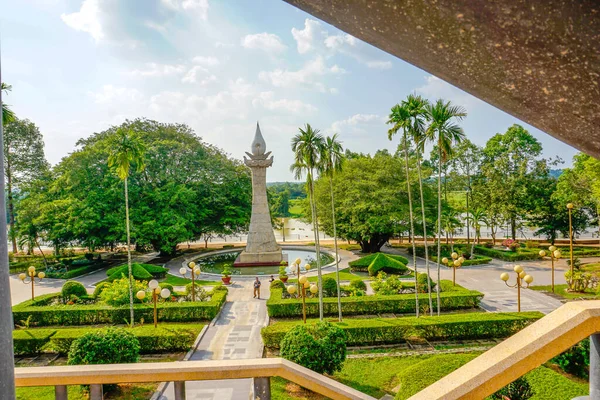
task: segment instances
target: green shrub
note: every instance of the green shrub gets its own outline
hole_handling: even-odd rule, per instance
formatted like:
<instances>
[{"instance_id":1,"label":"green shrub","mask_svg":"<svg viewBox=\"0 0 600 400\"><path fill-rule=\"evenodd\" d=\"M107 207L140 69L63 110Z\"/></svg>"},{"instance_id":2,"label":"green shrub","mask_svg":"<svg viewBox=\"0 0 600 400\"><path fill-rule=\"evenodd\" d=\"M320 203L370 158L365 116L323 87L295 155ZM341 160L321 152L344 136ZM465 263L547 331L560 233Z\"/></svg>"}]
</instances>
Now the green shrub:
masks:
<instances>
[{"instance_id":1,"label":"green shrub","mask_svg":"<svg viewBox=\"0 0 600 400\"><path fill-rule=\"evenodd\" d=\"M418 289L419 293L428 293L429 291L429 285L431 288L432 293L435 287L436 287L436 283L425 273L422 273L418 274L417 279Z\"/></svg>"},{"instance_id":2,"label":"green shrub","mask_svg":"<svg viewBox=\"0 0 600 400\"><path fill-rule=\"evenodd\" d=\"M129 283L129 279L124 277L112 282L103 289L100 295L102 301L111 306L116 307L129 304L130 300ZM133 299L136 304L141 302L135 295L139 291L145 291L148 286L144 283L133 279Z\"/></svg>"},{"instance_id":3,"label":"green shrub","mask_svg":"<svg viewBox=\"0 0 600 400\"><path fill-rule=\"evenodd\" d=\"M475 253L481 254L485 256L496 258L502 260L511 262L515 261L532 260L536 260L540 258L539 254L539 250L535 249L529 249L519 248L518 251L505 251L493 248L488 248L481 246L475 246Z\"/></svg>"},{"instance_id":4,"label":"green shrub","mask_svg":"<svg viewBox=\"0 0 600 400\"><path fill-rule=\"evenodd\" d=\"M514 400L527 400L533 397L534 393L528 381L525 377L520 377L513 382L503 388L492 395L491 398L493 400L503 400L507 399Z\"/></svg>"},{"instance_id":5,"label":"green shrub","mask_svg":"<svg viewBox=\"0 0 600 400\"><path fill-rule=\"evenodd\" d=\"M50 341L50 338L55 334L56 330L54 329L34 329L30 330L19 330L13 331L14 355L32 355L40 353L43 346Z\"/></svg>"},{"instance_id":6,"label":"green shrub","mask_svg":"<svg viewBox=\"0 0 600 400\"><path fill-rule=\"evenodd\" d=\"M407 271L406 265L408 264L408 260L404 257L396 255L381 253L374 253L359 259L349 262L349 265L353 271L369 272L372 276L375 276L379 270L382 270L382 266L387 268L382 271L387 272L394 274L405 274ZM373 275L369 271L369 267L376 261L376 264L373 268Z\"/></svg>"},{"instance_id":7,"label":"green shrub","mask_svg":"<svg viewBox=\"0 0 600 400\"><path fill-rule=\"evenodd\" d=\"M205 301L209 296L208 292L203 288L200 286L196 284L194 287L195 291L195 300L198 301ZM188 283L185 287L186 300L191 301L192 297L192 283Z\"/></svg>"},{"instance_id":8,"label":"green shrub","mask_svg":"<svg viewBox=\"0 0 600 400\"><path fill-rule=\"evenodd\" d=\"M322 280L323 284L323 296L326 297L337 297L337 283L335 279L329 276L325 276Z\"/></svg>"},{"instance_id":9,"label":"green shrub","mask_svg":"<svg viewBox=\"0 0 600 400\"><path fill-rule=\"evenodd\" d=\"M417 393L424 388L434 383L473 359L478 355L475 354L439 354L407 367L398 374L397 378L400 388L395 398L397 400L403 400L408 398Z\"/></svg>"},{"instance_id":10,"label":"green shrub","mask_svg":"<svg viewBox=\"0 0 600 400\"><path fill-rule=\"evenodd\" d=\"M71 365L134 363L139 360L140 345L138 339L126 328L109 328L87 333L72 343L68 355L68 364Z\"/></svg>"},{"instance_id":11,"label":"green shrub","mask_svg":"<svg viewBox=\"0 0 600 400\"><path fill-rule=\"evenodd\" d=\"M359 279L354 279L350 282L349 287L351 289L355 289L360 290L366 292L367 288L367 286L365 282L363 280Z\"/></svg>"},{"instance_id":12,"label":"green shrub","mask_svg":"<svg viewBox=\"0 0 600 400\"><path fill-rule=\"evenodd\" d=\"M319 373L326 373L331 374L340 370L346 358L346 336L343 330L326 322L319 322L309 325L298 325L288 332L284 337L280 345L282 357Z\"/></svg>"},{"instance_id":13,"label":"green shrub","mask_svg":"<svg viewBox=\"0 0 600 400\"><path fill-rule=\"evenodd\" d=\"M378 295L355 297L341 297L342 311L344 315L373 315L391 313L406 314L415 312L415 294L399 294L397 295ZM461 288L455 290L441 293L441 309L445 311L463 309L477 308L482 297L482 293ZM270 317L295 318L302 313L302 302L297 299L288 298L282 299L282 289L273 289L267 304L268 313ZM337 298L323 298L324 315L338 315ZM307 317L318 316L318 298L306 298L306 305ZM419 296L419 304L422 310L428 306L428 300L426 296ZM433 304L437 307L437 300L434 295Z\"/></svg>"},{"instance_id":14,"label":"green shrub","mask_svg":"<svg viewBox=\"0 0 600 400\"><path fill-rule=\"evenodd\" d=\"M148 281L154 278L141 264L137 264L133 263L132 266L132 275L134 280L144 281ZM129 277L128 266L124 264L123 266L117 267L112 268L107 271L108 281L111 282L124 277Z\"/></svg>"},{"instance_id":15,"label":"green shrub","mask_svg":"<svg viewBox=\"0 0 600 400\"><path fill-rule=\"evenodd\" d=\"M98 284L97 284L95 288L93 293L93 297L98 298L104 289L109 286L109 283L107 282L102 282Z\"/></svg>"},{"instance_id":16,"label":"green shrub","mask_svg":"<svg viewBox=\"0 0 600 400\"><path fill-rule=\"evenodd\" d=\"M423 338L429 340L473 340L509 337L543 316L540 312L522 312L520 313L472 313L452 314L430 317L372 318L363 319L355 318L345 319L343 323L331 322L346 332L348 346L363 346L404 343L408 338ZM277 348L285 334L302 321L283 321L263 328L261 333L265 346L272 348Z\"/></svg>"},{"instance_id":17,"label":"green shrub","mask_svg":"<svg viewBox=\"0 0 600 400\"><path fill-rule=\"evenodd\" d=\"M285 284L280 280L274 280L274 281L270 283L270 289L279 289L284 290L285 288Z\"/></svg>"},{"instance_id":18,"label":"green shrub","mask_svg":"<svg viewBox=\"0 0 600 400\"><path fill-rule=\"evenodd\" d=\"M559 355L550 360L551 362L556 364L564 371L584 379L588 379L589 375L590 355L590 345L589 338L587 338L577 344Z\"/></svg>"},{"instance_id":19,"label":"green shrub","mask_svg":"<svg viewBox=\"0 0 600 400\"><path fill-rule=\"evenodd\" d=\"M56 298L60 296L60 292L39 296L32 300L28 300L13 307L13 321L19 321L31 318L30 323L35 326L64 326L110 324L122 324L129 319L129 305L114 307L106 304L60 305L51 304ZM187 322L211 320L216 316L224 303L227 295L227 287L218 286L213 289L210 301L202 302L160 302L157 307L158 319L163 322ZM153 320L153 306L148 303L141 304L137 303L134 305L136 321L142 320L149 321Z\"/></svg>"},{"instance_id":20,"label":"green shrub","mask_svg":"<svg viewBox=\"0 0 600 400\"><path fill-rule=\"evenodd\" d=\"M379 272L376 279L371 283L371 285L375 293L379 295L394 295L399 293L403 287L402 281L395 275L387 276L386 272Z\"/></svg>"},{"instance_id":21,"label":"green shrub","mask_svg":"<svg viewBox=\"0 0 600 400\"><path fill-rule=\"evenodd\" d=\"M76 281L67 281L62 287L61 291L61 295L64 303L65 303L70 299L72 295L79 297L87 296L87 291L85 287L80 283Z\"/></svg>"}]
</instances>

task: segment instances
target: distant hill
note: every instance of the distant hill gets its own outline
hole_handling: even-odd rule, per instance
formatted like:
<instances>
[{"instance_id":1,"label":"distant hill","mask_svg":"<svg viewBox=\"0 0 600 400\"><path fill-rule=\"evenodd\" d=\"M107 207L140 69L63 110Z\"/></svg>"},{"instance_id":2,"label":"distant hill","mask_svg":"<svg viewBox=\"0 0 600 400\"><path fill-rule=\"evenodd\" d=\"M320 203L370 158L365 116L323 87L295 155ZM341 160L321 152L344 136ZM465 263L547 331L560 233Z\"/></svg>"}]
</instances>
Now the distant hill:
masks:
<instances>
[{"instance_id":1,"label":"distant hill","mask_svg":"<svg viewBox=\"0 0 600 400\"><path fill-rule=\"evenodd\" d=\"M271 190L277 193L282 192L286 190L290 192L290 199L300 199L306 197L305 183L300 182L268 182L267 187Z\"/></svg>"}]
</instances>

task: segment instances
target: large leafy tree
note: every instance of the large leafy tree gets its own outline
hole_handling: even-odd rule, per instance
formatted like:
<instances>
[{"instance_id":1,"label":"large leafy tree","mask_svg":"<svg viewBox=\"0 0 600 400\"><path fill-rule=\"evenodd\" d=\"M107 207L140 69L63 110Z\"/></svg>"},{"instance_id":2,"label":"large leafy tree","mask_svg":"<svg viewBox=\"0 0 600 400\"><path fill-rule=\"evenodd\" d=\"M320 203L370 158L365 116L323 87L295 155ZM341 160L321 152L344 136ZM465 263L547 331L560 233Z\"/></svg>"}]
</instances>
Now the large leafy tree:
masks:
<instances>
[{"instance_id":1,"label":"large leafy tree","mask_svg":"<svg viewBox=\"0 0 600 400\"><path fill-rule=\"evenodd\" d=\"M314 235L318 278L319 302L319 314L321 321L323 318L323 296L321 263L319 233L319 223L317 210L314 197L314 184L315 176L320 165L320 158L324 144L324 137L320 134L318 129L314 129L307 123L304 128L299 128L299 133L292 138L291 145L294 156L294 162L290 168L296 179L301 179L305 174L309 193L309 198Z\"/></svg>"},{"instance_id":2,"label":"large leafy tree","mask_svg":"<svg viewBox=\"0 0 600 400\"><path fill-rule=\"evenodd\" d=\"M4 161L7 195L7 201L10 235L13 253L17 253L17 233L16 224L18 223L15 208L16 197L22 196L22 187L44 174L50 168L45 158L43 137L36 125L31 121L14 118L4 126Z\"/></svg>"},{"instance_id":3,"label":"large leafy tree","mask_svg":"<svg viewBox=\"0 0 600 400\"><path fill-rule=\"evenodd\" d=\"M322 174L329 178L330 191L331 197L331 216L332 220L335 254L336 275L338 308L338 316L340 323L342 320L341 293L339 271L339 262L337 238L337 233L335 213L335 204L333 186L333 178L335 174L341 172L344 159L343 148L341 141L339 141L337 133L332 136L326 137L321 151L319 169Z\"/></svg>"},{"instance_id":4,"label":"large leafy tree","mask_svg":"<svg viewBox=\"0 0 600 400\"><path fill-rule=\"evenodd\" d=\"M16 117L14 113L10 108L8 105L3 102L2 103L2 122L4 126L13 121ZM12 86L3 82L1 83L0 84L0 90L7 94L9 92L12 90Z\"/></svg>"},{"instance_id":5,"label":"large leafy tree","mask_svg":"<svg viewBox=\"0 0 600 400\"><path fill-rule=\"evenodd\" d=\"M439 98L435 103L427 105L426 107L429 124L426 131L426 137L437 145L438 153L438 205L437 220L438 224L437 235L438 236L437 249L437 310L438 316L440 313L440 282L441 278L440 273L442 220L442 191L441 189L443 165L452 153L452 148L454 144L460 142L464 137L464 133L462 129L456 122L462 120L466 115L466 110L461 106L456 106Z\"/></svg>"}]
</instances>

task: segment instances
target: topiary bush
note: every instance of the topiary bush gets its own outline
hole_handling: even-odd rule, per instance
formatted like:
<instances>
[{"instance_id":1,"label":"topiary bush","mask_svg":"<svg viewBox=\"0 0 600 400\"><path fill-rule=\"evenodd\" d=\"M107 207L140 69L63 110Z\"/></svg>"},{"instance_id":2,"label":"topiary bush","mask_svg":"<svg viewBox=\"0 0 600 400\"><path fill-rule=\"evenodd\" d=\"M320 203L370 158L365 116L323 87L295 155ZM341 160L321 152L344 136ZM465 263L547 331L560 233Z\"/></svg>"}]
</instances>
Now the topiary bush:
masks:
<instances>
[{"instance_id":1,"label":"topiary bush","mask_svg":"<svg viewBox=\"0 0 600 400\"><path fill-rule=\"evenodd\" d=\"M278 289L285 290L285 284L280 280L274 280L274 281L270 283L270 289Z\"/></svg>"},{"instance_id":2,"label":"topiary bush","mask_svg":"<svg viewBox=\"0 0 600 400\"><path fill-rule=\"evenodd\" d=\"M346 358L346 335L343 330L327 322L318 322L313 325L299 325L295 327L286 334L280 344L281 351L280 353L282 357L319 373L326 373L331 374L340 370Z\"/></svg>"},{"instance_id":3,"label":"topiary bush","mask_svg":"<svg viewBox=\"0 0 600 400\"><path fill-rule=\"evenodd\" d=\"M337 283L335 279L331 277L327 276L324 276L322 282L323 280L323 296L326 297L337 297Z\"/></svg>"},{"instance_id":4,"label":"topiary bush","mask_svg":"<svg viewBox=\"0 0 600 400\"><path fill-rule=\"evenodd\" d=\"M102 292L109 284L108 282L102 282L98 284L97 284L95 288L93 293L93 297L98 298Z\"/></svg>"},{"instance_id":5,"label":"topiary bush","mask_svg":"<svg viewBox=\"0 0 600 400\"><path fill-rule=\"evenodd\" d=\"M126 363L134 363L138 361L140 348L139 342L133 334L126 329L109 327L105 330L101 330L87 333L80 338L74 341L70 348L68 356L68 365L76 365Z\"/></svg>"},{"instance_id":6,"label":"topiary bush","mask_svg":"<svg viewBox=\"0 0 600 400\"><path fill-rule=\"evenodd\" d=\"M121 278L129 276L128 267L127 265L123 265L123 266L112 268L107 271L108 281L111 282ZM138 264L132 264L132 273L133 279L138 280L143 280L148 281L154 278L142 265Z\"/></svg>"},{"instance_id":7,"label":"topiary bush","mask_svg":"<svg viewBox=\"0 0 600 400\"><path fill-rule=\"evenodd\" d=\"M367 288L367 286L365 282L360 279L354 279L350 282L349 287L351 289L355 289L360 290L366 292Z\"/></svg>"},{"instance_id":8,"label":"topiary bush","mask_svg":"<svg viewBox=\"0 0 600 400\"><path fill-rule=\"evenodd\" d=\"M428 281L429 279L429 284L431 287L432 293L437 284L425 273L420 273L417 278L418 290L421 293L428 293Z\"/></svg>"},{"instance_id":9,"label":"topiary bush","mask_svg":"<svg viewBox=\"0 0 600 400\"><path fill-rule=\"evenodd\" d=\"M73 295L77 297L85 297L88 295L85 287L80 283L76 281L67 281L62 287L61 291L61 295L64 303L66 303L71 297Z\"/></svg>"},{"instance_id":10,"label":"topiary bush","mask_svg":"<svg viewBox=\"0 0 600 400\"><path fill-rule=\"evenodd\" d=\"M405 275L408 271L406 265L386 254L382 253L378 253L371 263L368 267L368 272L370 276L376 276L380 271L385 272L389 274L401 275Z\"/></svg>"},{"instance_id":11,"label":"topiary bush","mask_svg":"<svg viewBox=\"0 0 600 400\"><path fill-rule=\"evenodd\" d=\"M100 299L107 304L116 307L128 304L130 300L129 291L129 279L124 277L111 282L103 289L100 295ZM144 282L140 282L136 280L133 280L133 299L134 303L138 303L143 302L134 295L139 291L146 291L147 286Z\"/></svg>"}]
</instances>

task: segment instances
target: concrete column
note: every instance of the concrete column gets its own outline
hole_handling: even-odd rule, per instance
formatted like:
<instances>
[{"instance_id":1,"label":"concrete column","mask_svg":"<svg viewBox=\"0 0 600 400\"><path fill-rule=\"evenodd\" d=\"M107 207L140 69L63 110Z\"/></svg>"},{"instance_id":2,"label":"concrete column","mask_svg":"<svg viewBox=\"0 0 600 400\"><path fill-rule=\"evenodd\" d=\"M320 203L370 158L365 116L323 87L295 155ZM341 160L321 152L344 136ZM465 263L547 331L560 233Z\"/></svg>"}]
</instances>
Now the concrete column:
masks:
<instances>
[{"instance_id":1,"label":"concrete column","mask_svg":"<svg viewBox=\"0 0 600 400\"><path fill-rule=\"evenodd\" d=\"M253 378L254 392L254 400L271 400L270 377L263 377L259 378Z\"/></svg>"},{"instance_id":2,"label":"concrete column","mask_svg":"<svg viewBox=\"0 0 600 400\"><path fill-rule=\"evenodd\" d=\"M68 400L68 395L67 386L62 385L60 386L56 385L58 386L55 386L55 400Z\"/></svg>"},{"instance_id":3,"label":"concrete column","mask_svg":"<svg viewBox=\"0 0 600 400\"><path fill-rule=\"evenodd\" d=\"M575 400L600 400L600 333L590 335L590 355L589 378L589 396L582 396L572 399Z\"/></svg>"},{"instance_id":4,"label":"concrete column","mask_svg":"<svg viewBox=\"0 0 600 400\"><path fill-rule=\"evenodd\" d=\"M174 387L174 392L175 400L185 400L186 396L185 381L175 381L174 383L173 381Z\"/></svg>"},{"instance_id":5,"label":"concrete column","mask_svg":"<svg viewBox=\"0 0 600 400\"><path fill-rule=\"evenodd\" d=\"M103 389L102 384L92 384L94 385L90 385L90 400L103 400Z\"/></svg>"},{"instance_id":6,"label":"concrete column","mask_svg":"<svg viewBox=\"0 0 600 400\"><path fill-rule=\"evenodd\" d=\"M16 399L14 369L14 352L12 336L13 324L9 275L7 224L6 218L0 218L0 322L0 350L0 390L0 399ZM6 210L5 198L4 159L4 152L0 151L0 190L0 210ZM0 89L0 149L4 148L3 144L2 105L2 92ZM0 82L2 81L1 76L1 63L0 66Z\"/></svg>"}]
</instances>

